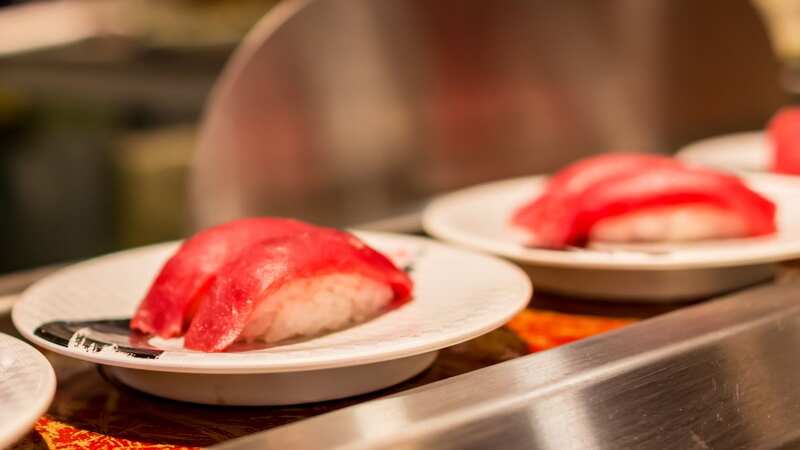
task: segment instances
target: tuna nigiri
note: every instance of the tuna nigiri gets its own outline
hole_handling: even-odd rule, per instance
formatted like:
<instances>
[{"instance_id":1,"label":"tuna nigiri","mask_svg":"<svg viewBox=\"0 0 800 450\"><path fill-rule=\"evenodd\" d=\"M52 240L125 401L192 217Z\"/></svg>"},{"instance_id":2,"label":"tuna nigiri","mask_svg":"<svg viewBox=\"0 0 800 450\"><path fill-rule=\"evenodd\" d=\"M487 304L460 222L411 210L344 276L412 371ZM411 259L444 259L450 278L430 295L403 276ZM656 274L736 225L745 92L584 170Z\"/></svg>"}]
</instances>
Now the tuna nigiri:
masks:
<instances>
[{"instance_id":1,"label":"tuna nigiri","mask_svg":"<svg viewBox=\"0 0 800 450\"><path fill-rule=\"evenodd\" d=\"M153 334L166 338L182 335L188 326L203 291L209 287L215 276L217 270L226 263L239 257L242 252L254 243L267 239L294 234L311 229L311 225L291 219L273 218L248 218L234 221L202 231L185 241L179 249L165 264L154 281L131 321L131 327L148 334Z\"/></svg>"},{"instance_id":2,"label":"tuna nigiri","mask_svg":"<svg viewBox=\"0 0 800 450\"><path fill-rule=\"evenodd\" d=\"M638 173L651 168L681 166L679 161L664 156L638 153L610 153L578 161L568 166L553 176L547 186L544 194L516 211L512 219L513 223L535 235L532 245L551 247L563 246L569 239L570 229L559 220L550 220L556 217L562 217L576 211L571 207L583 193L593 185L607 179L624 176L633 173Z\"/></svg>"},{"instance_id":3,"label":"tuna nigiri","mask_svg":"<svg viewBox=\"0 0 800 450\"><path fill-rule=\"evenodd\" d=\"M350 323L363 321L375 315L393 302L403 302L411 296L411 280L385 257L348 233L332 230L325 230L265 241L253 246L239 259L220 269L215 282L200 305L185 337L185 347L205 351L221 351L236 341L255 341L274 342L297 336L314 335L324 331L336 330Z\"/></svg>"},{"instance_id":4,"label":"tuna nigiri","mask_svg":"<svg viewBox=\"0 0 800 450\"><path fill-rule=\"evenodd\" d=\"M773 171L780 173L800 175L800 107L788 107L779 110L771 120L768 126L768 135L773 151Z\"/></svg>"},{"instance_id":5,"label":"tuna nigiri","mask_svg":"<svg viewBox=\"0 0 800 450\"><path fill-rule=\"evenodd\" d=\"M172 327L168 336L182 335L186 328L184 347L204 351L223 351L236 341L277 342L291 337L313 335L369 319L392 304L402 303L411 297L412 280L387 258L347 232L284 219L249 219L231 223L202 232L186 242L164 267L142 302L131 326L146 333L164 335L166 323Z\"/></svg>"},{"instance_id":6,"label":"tuna nigiri","mask_svg":"<svg viewBox=\"0 0 800 450\"><path fill-rule=\"evenodd\" d=\"M767 235L775 232L775 207L770 201L751 190L735 176L709 170L687 167L669 158L632 155L622 155L615 165L615 156L603 156L582 161L557 174L539 198L517 210L512 219L512 225L525 231L529 245L550 248L562 248L572 245L582 245L591 240L631 242L651 242L678 241Z\"/></svg>"}]
</instances>

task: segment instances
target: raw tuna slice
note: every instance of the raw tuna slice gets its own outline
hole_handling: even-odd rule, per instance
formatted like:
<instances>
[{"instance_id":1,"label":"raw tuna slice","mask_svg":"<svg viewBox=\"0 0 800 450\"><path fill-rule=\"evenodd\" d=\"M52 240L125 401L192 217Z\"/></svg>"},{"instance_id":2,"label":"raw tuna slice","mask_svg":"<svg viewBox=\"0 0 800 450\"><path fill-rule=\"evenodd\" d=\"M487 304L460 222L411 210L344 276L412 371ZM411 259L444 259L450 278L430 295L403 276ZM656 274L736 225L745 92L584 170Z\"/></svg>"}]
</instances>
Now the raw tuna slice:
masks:
<instances>
[{"instance_id":1,"label":"raw tuna slice","mask_svg":"<svg viewBox=\"0 0 800 450\"><path fill-rule=\"evenodd\" d=\"M679 164L656 164L628 171L621 171L611 176L597 177L569 194L549 188L535 203L547 206L533 214L524 212L533 206L524 206L512 219L514 225L525 230L530 236L529 244L549 248L562 248L572 245L584 245L589 239L620 241L665 241L758 236L775 232L775 206L768 200L751 190L734 176L709 170L684 167Z\"/></svg>"},{"instance_id":2,"label":"raw tuna slice","mask_svg":"<svg viewBox=\"0 0 800 450\"><path fill-rule=\"evenodd\" d=\"M131 328L166 338L182 335L193 315L202 292L209 287L214 278L216 271L226 263L239 257L244 250L255 243L267 239L296 234L316 227L296 220L277 218L249 218L231 222L199 232L184 242L175 254L166 262L141 303L131 322Z\"/></svg>"},{"instance_id":3,"label":"raw tuna slice","mask_svg":"<svg viewBox=\"0 0 800 450\"><path fill-rule=\"evenodd\" d=\"M566 244L570 230L563 227L561 221L548 220L549 217L558 217L575 213L574 202L591 186L604 180L659 167L680 167L681 163L669 157L652 154L632 153L610 153L581 160L570 165L560 171L550 179L542 195L530 203L517 210L512 218L512 224L525 229L532 235L531 245L546 247L560 247Z\"/></svg>"},{"instance_id":4,"label":"raw tuna slice","mask_svg":"<svg viewBox=\"0 0 800 450\"><path fill-rule=\"evenodd\" d=\"M787 107L779 111L772 119L768 127L768 134L771 144L773 152L773 171L780 173L800 175L800 107Z\"/></svg>"},{"instance_id":5,"label":"raw tuna slice","mask_svg":"<svg viewBox=\"0 0 800 450\"><path fill-rule=\"evenodd\" d=\"M186 348L211 352L222 351L237 341L259 341L274 342L296 336L312 335L337 329L372 317L394 302L403 302L411 296L412 284L410 278L385 257L348 233L326 229L265 241L252 246L239 258L219 270L215 281L200 304L183 342Z\"/></svg>"}]
</instances>

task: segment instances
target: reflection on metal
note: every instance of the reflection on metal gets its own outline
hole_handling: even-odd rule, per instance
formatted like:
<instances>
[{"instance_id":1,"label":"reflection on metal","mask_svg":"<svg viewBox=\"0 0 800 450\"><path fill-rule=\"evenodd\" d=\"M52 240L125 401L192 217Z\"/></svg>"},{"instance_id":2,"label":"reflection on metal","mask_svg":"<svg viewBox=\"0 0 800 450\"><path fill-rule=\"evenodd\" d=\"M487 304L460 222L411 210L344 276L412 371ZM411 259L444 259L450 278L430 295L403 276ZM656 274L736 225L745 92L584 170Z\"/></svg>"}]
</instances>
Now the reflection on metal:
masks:
<instances>
[{"instance_id":1,"label":"reflection on metal","mask_svg":"<svg viewBox=\"0 0 800 450\"><path fill-rule=\"evenodd\" d=\"M481 0L288 0L275 7L249 35L230 62L211 97L199 143L192 189L196 226L205 226L238 216L260 213L289 215L336 225L376 220L398 212L433 193L489 179L547 171L590 152L623 149L669 151L688 140L737 127L758 127L781 99L769 44L749 0L669 1L618 0L611 2L512 0L497 2Z\"/></svg>"},{"instance_id":2,"label":"reflection on metal","mask_svg":"<svg viewBox=\"0 0 800 450\"><path fill-rule=\"evenodd\" d=\"M373 401L221 445L220 450L275 448L353 449L523 449L717 449L796 448L800 441L800 396L798 346L800 342L800 283L756 289L651 319L623 329L535 355L524 357L380 400Z\"/></svg>"}]
</instances>

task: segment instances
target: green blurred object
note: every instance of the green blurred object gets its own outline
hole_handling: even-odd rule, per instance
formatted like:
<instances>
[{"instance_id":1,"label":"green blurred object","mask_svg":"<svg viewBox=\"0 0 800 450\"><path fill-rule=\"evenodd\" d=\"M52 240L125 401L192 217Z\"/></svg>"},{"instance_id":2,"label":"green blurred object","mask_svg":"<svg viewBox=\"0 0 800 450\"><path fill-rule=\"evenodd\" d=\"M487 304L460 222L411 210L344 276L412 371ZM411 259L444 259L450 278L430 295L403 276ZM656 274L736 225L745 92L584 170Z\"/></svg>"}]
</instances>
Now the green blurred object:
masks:
<instances>
[{"instance_id":1,"label":"green blurred object","mask_svg":"<svg viewBox=\"0 0 800 450\"><path fill-rule=\"evenodd\" d=\"M159 129L132 133L122 138L114 152L112 158L116 181L115 210L117 234L121 245L125 247L136 246L173 239L183 236L187 229L188 211L186 189L189 166L194 145L195 128L189 124Z\"/></svg>"},{"instance_id":2,"label":"green blurred object","mask_svg":"<svg viewBox=\"0 0 800 450\"><path fill-rule=\"evenodd\" d=\"M113 248L110 224L108 186L110 182L105 149L114 134L119 117L114 111L95 104L82 104L54 98L46 104L29 97L16 107L16 118L0 137L4 150L0 155L0 197L4 213L0 231L0 242L5 250L0 257L0 267L5 271L31 267L48 263L84 257Z\"/></svg>"}]
</instances>

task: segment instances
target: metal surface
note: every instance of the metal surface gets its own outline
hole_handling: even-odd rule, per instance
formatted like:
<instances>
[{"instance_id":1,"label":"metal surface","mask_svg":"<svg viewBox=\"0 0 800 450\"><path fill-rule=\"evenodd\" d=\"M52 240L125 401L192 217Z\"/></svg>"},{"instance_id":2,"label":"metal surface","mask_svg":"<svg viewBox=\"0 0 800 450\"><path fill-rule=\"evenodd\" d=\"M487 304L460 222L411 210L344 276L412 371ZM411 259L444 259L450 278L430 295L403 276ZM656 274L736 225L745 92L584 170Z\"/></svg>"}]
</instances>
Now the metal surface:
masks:
<instances>
[{"instance_id":1,"label":"metal surface","mask_svg":"<svg viewBox=\"0 0 800 450\"><path fill-rule=\"evenodd\" d=\"M691 140L726 131L760 127L782 100L775 62L759 18L748 0L620 0L603 2L528 0L487 1L479 0L292 0L279 3L257 26L234 55L211 96L199 140L192 189L196 226L203 227L239 216L257 214L288 215L331 225L347 225L384 218L431 194L485 180L549 171L588 153L620 149L669 152Z\"/></svg>"},{"instance_id":2,"label":"metal surface","mask_svg":"<svg viewBox=\"0 0 800 450\"><path fill-rule=\"evenodd\" d=\"M353 449L496 449L748 449L800 447L800 358L796 357L800 338L800 282L750 290L726 298L673 312L623 329L546 352L524 357L410 391L220 445L219 450L276 448Z\"/></svg>"}]
</instances>

